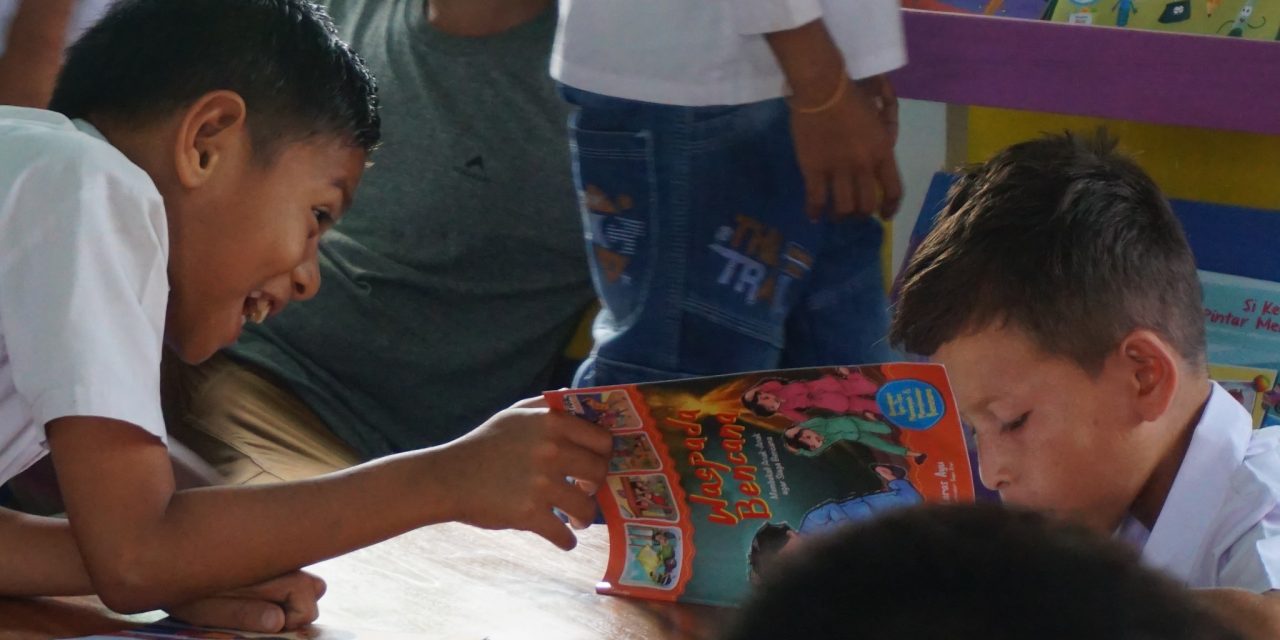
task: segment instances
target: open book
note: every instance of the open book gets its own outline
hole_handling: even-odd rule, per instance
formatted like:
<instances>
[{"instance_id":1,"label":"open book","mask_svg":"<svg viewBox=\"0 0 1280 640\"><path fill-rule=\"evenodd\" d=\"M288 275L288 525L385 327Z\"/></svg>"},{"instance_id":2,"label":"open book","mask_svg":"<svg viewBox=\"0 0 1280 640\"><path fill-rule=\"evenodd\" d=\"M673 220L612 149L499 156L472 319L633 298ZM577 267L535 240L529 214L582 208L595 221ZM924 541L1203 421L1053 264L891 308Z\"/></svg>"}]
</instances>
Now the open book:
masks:
<instances>
[{"instance_id":1,"label":"open book","mask_svg":"<svg viewBox=\"0 0 1280 640\"><path fill-rule=\"evenodd\" d=\"M953 398L943 367L929 364L886 364L878 365L761 372L643 384L546 392L551 407L580 416L612 431L614 448L606 484L597 492L610 537L610 559L598 592L663 600L725 605L740 603L755 578L795 541L888 511L926 501L961 502L974 500L974 479Z\"/></svg>"}]
</instances>

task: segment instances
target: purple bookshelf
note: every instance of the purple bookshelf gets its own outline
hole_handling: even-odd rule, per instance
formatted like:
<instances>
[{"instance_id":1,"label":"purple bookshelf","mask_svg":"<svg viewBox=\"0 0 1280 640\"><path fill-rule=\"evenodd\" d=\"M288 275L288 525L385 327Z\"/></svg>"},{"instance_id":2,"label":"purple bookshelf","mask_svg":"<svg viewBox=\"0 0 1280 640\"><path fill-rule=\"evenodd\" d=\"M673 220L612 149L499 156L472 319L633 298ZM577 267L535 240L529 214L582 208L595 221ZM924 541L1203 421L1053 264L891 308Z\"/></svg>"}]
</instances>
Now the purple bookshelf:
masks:
<instances>
[{"instance_id":1,"label":"purple bookshelf","mask_svg":"<svg viewBox=\"0 0 1280 640\"><path fill-rule=\"evenodd\" d=\"M905 10L905 25L911 63L893 76L901 97L956 104L998 107L1267 134L1280 135L1280 42L1248 40L958 14Z\"/></svg>"}]
</instances>

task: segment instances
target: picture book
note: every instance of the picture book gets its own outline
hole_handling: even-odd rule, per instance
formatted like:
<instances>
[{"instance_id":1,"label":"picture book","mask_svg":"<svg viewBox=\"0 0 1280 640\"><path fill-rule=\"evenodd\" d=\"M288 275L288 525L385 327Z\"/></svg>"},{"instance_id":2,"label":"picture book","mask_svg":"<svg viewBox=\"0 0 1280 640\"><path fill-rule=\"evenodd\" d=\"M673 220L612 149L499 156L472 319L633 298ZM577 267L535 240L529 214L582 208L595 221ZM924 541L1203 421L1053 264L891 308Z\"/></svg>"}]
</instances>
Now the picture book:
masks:
<instances>
[{"instance_id":1,"label":"picture book","mask_svg":"<svg viewBox=\"0 0 1280 640\"><path fill-rule=\"evenodd\" d=\"M1047 15L1051 20L1075 24L1088 24L1252 39L1273 40L1280 38L1280 0L1051 0Z\"/></svg>"},{"instance_id":2,"label":"picture book","mask_svg":"<svg viewBox=\"0 0 1280 640\"><path fill-rule=\"evenodd\" d=\"M1204 294L1206 333L1208 344L1207 360L1217 369L1210 373L1250 410L1255 401L1261 403L1256 424L1263 426L1280 425L1280 391L1276 373L1280 368L1280 283L1204 271L1199 271Z\"/></svg>"},{"instance_id":3,"label":"picture book","mask_svg":"<svg viewBox=\"0 0 1280 640\"><path fill-rule=\"evenodd\" d=\"M1254 429L1264 425L1268 410L1275 402L1265 402L1268 392L1274 387L1277 371L1267 369L1226 365L1209 364L1210 377L1226 390L1231 396L1241 403L1252 415Z\"/></svg>"},{"instance_id":4,"label":"picture book","mask_svg":"<svg viewBox=\"0 0 1280 640\"><path fill-rule=\"evenodd\" d=\"M902 4L903 8L953 13L960 13L1031 19L1039 19L1043 17L1049 0L903 0Z\"/></svg>"},{"instance_id":5,"label":"picture book","mask_svg":"<svg viewBox=\"0 0 1280 640\"><path fill-rule=\"evenodd\" d=\"M579 416L613 432L613 450L606 482L597 494L609 532L610 558L598 592L661 600L726 605L738 604L763 570L795 540L919 502L973 502L974 476L951 390L941 365L911 363L760 372L642 384L546 392L550 407Z\"/></svg>"}]
</instances>

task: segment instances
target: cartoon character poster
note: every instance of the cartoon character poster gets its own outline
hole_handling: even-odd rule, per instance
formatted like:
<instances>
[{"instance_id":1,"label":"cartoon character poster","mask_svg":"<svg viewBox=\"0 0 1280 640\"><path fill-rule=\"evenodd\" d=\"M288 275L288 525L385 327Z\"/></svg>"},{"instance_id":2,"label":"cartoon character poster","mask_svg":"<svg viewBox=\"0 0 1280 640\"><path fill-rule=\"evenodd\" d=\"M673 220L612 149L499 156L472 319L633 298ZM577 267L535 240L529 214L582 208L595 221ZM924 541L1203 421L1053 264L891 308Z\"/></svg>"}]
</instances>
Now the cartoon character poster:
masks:
<instances>
[{"instance_id":1,"label":"cartoon character poster","mask_svg":"<svg viewBox=\"0 0 1280 640\"><path fill-rule=\"evenodd\" d=\"M1208 344L1207 358L1211 366L1211 376L1255 413L1255 425L1260 426L1280 425L1280 383L1275 372L1280 368L1280 283L1271 282L1204 271L1198 273L1204 293L1206 335Z\"/></svg>"},{"instance_id":2,"label":"cartoon character poster","mask_svg":"<svg viewBox=\"0 0 1280 640\"><path fill-rule=\"evenodd\" d=\"M925 364L881 365L764 372L659 383L547 393L551 406L591 419L584 400L624 391L637 421L611 422L615 445L605 489L598 494L610 532L611 558L599 591L621 595L716 604L735 604L746 594L754 577L796 539L924 501L955 502L974 500L974 479L964 438L945 373L940 366ZM657 460L648 461L650 446Z\"/></svg>"},{"instance_id":3,"label":"cartoon character poster","mask_svg":"<svg viewBox=\"0 0 1280 640\"><path fill-rule=\"evenodd\" d=\"M1066 23L1134 28L1182 33L1265 40L1273 40L1280 37L1280 0L1051 0L1047 16L1052 20Z\"/></svg>"},{"instance_id":4,"label":"cartoon character poster","mask_svg":"<svg viewBox=\"0 0 1280 640\"><path fill-rule=\"evenodd\" d=\"M1043 17L1049 0L903 0L902 4L903 8L943 12L975 14L1026 19L1039 19Z\"/></svg>"}]
</instances>

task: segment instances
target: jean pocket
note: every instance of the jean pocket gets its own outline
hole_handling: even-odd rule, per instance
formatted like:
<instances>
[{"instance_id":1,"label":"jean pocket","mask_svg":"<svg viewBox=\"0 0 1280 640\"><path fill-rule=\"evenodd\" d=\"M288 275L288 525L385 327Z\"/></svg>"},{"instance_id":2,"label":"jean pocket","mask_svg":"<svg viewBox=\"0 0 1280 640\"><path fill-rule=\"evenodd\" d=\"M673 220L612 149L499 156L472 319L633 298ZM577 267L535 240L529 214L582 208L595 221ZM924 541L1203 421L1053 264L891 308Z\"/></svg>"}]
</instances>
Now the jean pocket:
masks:
<instances>
[{"instance_id":1,"label":"jean pocket","mask_svg":"<svg viewBox=\"0 0 1280 640\"><path fill-rule=\"evenodd\" d=\"M588 130L573 126L570 133L574 164L574 181L579 194L591 272L607 318L620 327L628 325L643 308L652 279L658 229L655 214L657 193L652 135L647 131L606 131Z\"/></svg>"}]
</instances>

